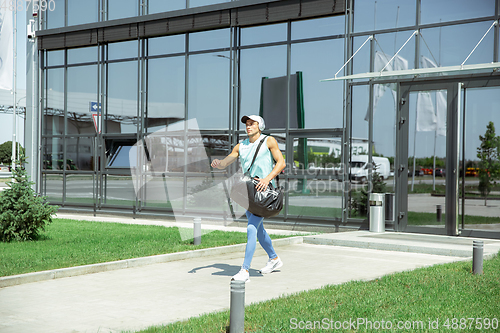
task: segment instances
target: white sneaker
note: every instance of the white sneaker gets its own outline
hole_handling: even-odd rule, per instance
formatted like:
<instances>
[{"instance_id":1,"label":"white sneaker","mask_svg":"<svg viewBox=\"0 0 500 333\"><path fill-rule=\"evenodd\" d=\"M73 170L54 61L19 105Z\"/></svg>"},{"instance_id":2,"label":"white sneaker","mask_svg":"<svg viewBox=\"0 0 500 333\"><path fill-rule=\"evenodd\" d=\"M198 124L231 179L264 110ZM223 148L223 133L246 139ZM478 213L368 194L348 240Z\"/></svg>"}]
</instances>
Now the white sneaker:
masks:
<instances>
[{"instance_id":1,"label":"white sneaker","mask_svg":"<svg viewBox=\"0 0 500 333\"><path fill-rule=\"evenodd\" d=\"M250 282L249 276L249 272L246 270L242 268L241 269L237 274L233 276L231 280L234 281L242 281L246 283L246 282Z\"/></svg>"},{"instance_id":2,"label":"white sneaker","mask_svg":"<svg viewBox=\"0 0 500 333\"><path fill-rule=\"evenodd\" d=\"M283 266L283 263L279 257L278 257L274 259L269 259L269 260L264 268L262 268L259 272L262 274L267 274L272 272Z\"/></svg>"}]
</instances>

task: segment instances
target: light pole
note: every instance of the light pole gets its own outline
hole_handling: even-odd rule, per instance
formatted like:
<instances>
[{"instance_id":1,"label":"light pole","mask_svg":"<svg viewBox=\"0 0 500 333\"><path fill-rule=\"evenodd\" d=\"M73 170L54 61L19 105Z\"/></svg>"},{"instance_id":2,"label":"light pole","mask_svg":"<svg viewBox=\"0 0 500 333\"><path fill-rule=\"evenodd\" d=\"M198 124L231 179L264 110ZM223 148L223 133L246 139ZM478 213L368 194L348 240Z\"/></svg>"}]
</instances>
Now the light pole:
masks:
<instances>
[{"instance_id":1,"label":"light pole","mask_svg":"<svg viewBox=\"0 0 500 333\"><path fill-rule=\"evenodd\" d=\"M16 119L16 128L14 129L16 133L17 149L17 160L19 160L20 152L20 143L17 138L17 133L19 133L18 128L19 124ZM17 110L19 103L21 100L26 98L26 96L24 96L17 100L16 105L14 112L14 117L17 117Z\"/></svg>"}]
</instances>

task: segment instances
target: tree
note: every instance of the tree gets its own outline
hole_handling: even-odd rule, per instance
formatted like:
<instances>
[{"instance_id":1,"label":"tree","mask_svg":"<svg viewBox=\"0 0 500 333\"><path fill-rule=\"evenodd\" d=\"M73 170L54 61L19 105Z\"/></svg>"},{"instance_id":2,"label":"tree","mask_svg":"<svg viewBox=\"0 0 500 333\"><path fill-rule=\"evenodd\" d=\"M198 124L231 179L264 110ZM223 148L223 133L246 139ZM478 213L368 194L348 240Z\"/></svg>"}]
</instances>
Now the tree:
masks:
<instances>
[{"instance_id":1,"label":"tree","mask_svg":"<svg viewBox=\"0 0 500 333\"><path fill-rule=\"evenodd\" d=\"M1 163L9 165L11 164L12 150L12 141L7 141L0 145L0 163ZM19 145L20 149L20 154L18 155L24 155L24 148Z\"/></svg>"},{"instance_id":2,"label":"tree","mask_svg":"<svg viewBox=\"0 0 500 333\"><path fill-rule=\"evenodd\" d=\"M377 170L377 167L375 163L373 163L372 180L371 186L371 192L368 191L370 189L362 188L360 192L357 193L352 196L352 201L351 206L357 215L361 216L365 216L368 211L368 199L370 193L385 193L387 192L386 185L383 178Z\"/></svg>"},{"instance_id":3,"label":"tree","mask_svg":"<svg viewBox=\"0 0 500 333\"><path fill-rule=\"evenodd\" d=\"M495 131L494 123L490 121L487 126L487 129L484 136L479 136L481 143L477 150L477 156L480 160L479 167L479 183L478 188L481 194L485 199L485 207L487 204L487 198L499 175L500 168L499 153L500 138L496 136Z\"/></svg>"},{"instance_id":4,"label":"tree","mask_svg":"<svg viewBox=\"0 0 500 333\"><path fill-rule=\"evenodd\" d=\"M38 238L39 231L44 229L46 225L52 222L52 215L59 209L55 206L51 206L46 202L46 198L37 195L31 186L33 182L29 181L27 174L24 168L18 166L12 171L15 181L6 183L9 187L2 192L0 196L0 241L9 242L14 240L21 241L34 240ZM16 161L17 165L21 165L25 163L25 157L21 155L20 160Z\"/></svg>"}]
</instances>

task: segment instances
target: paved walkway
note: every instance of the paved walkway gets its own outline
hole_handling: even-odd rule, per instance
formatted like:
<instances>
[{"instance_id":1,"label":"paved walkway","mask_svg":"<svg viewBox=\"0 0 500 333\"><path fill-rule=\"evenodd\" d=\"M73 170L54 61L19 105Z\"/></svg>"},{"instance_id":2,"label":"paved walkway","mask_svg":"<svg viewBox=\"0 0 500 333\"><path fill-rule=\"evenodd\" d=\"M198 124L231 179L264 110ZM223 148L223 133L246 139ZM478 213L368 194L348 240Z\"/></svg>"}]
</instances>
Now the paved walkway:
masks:
<instances>
[{"instance_id":1,"label":"paved walkway","mask_svg":"<svg viewBox=\"0 0 500 333\"><path fill-rule=\"evenodd\" d=\"M243 259L244 247L239 247L233 252L214 254L136 267L41 281L0 288L0 333L45 332L119 332L123 330L138 330L154 325L166 324L205 313L229 309L230 277L238 271ZM267 257L259 246L251 266L251 282L246 284L246 303L259 302L296 292L318 288L330 284L338 284L354 280L370 280L392 273L433 265L468 259L472 251L472 239L442 236L386 233L375 234L364 231L355 231L331 234L302 236L291 245L277 245L276 249L285 264L278 272L262 276L255 270L266 264ZM500 251L500 241L485 240L485 255L491 255ZM148 222L116 217L97 217L101 220L117 220L124 223ZM151 224L166 223L148 220ZM219 229L226 230L225 226L218 226ZM92 217L80 216L86 220ZM246 228L230 227L241 230Z\"/></svg>"}]
</instances>

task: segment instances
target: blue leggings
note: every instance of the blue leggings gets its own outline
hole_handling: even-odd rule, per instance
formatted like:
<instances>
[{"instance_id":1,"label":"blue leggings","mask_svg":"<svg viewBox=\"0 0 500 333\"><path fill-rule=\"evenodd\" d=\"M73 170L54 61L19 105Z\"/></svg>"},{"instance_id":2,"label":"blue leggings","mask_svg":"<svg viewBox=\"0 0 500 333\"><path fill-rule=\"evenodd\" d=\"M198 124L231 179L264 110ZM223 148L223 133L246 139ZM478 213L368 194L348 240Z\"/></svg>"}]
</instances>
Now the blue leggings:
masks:
<instances>
[{"instance_id":1,"label":"blue leggings","mask_svg":"<svg viewBox=\"0 0 500 333\"><path fill-rule=\"evenodd\" d=\"M273 247L271 239L267 233L264 228L263 223L264 218L254 215L246 210L246 215L248 219L247 232L247 241L245 253L245 258L242 267L244 269L249 270L250 266L256 247L256 238L259 242L268 255L271 260L277 257L277 255Z\"/></svg>"}]
</instances>

